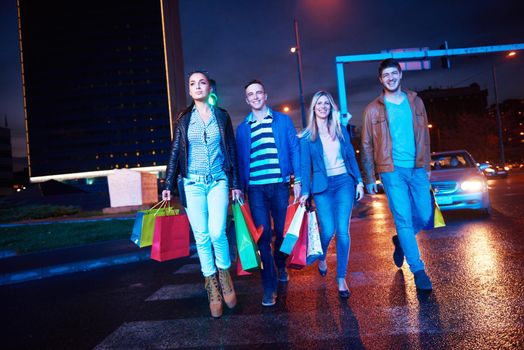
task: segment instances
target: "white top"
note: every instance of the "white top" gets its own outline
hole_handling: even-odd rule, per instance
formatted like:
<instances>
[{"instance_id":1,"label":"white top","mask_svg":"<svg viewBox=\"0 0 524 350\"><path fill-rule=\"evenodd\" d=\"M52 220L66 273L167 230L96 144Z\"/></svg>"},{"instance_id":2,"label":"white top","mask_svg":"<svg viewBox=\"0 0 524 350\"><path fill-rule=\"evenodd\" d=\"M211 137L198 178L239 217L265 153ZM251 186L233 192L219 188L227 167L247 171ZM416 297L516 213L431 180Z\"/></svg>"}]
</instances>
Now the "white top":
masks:
<instances>
[{"instance_id":1,"label":"white top","mask_svg":"<svg viewBox=\"0 0 524 350\"><path fill-rule=\"evenodd\" d=\"M327 134L321 134L320 137L322 143L323 149L323 157L327 174L328 177L342 174L347 172L341 151L339 138L337 136L333 139Z\"/></svg>"}]
</instances>

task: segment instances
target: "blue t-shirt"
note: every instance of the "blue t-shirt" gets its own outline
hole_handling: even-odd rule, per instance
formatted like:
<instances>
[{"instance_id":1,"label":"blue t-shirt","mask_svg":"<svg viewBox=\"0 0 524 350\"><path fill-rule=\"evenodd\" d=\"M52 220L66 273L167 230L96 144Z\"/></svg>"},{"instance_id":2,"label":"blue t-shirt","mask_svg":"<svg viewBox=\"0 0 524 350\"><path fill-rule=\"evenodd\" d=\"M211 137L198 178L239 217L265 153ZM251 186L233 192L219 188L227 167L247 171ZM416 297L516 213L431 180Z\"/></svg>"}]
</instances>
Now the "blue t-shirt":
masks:
<instances>
[{"instance_id":1,"label":"blue t-shirt","mask_svg":"<svg viewBox=\"0 0 524 350\"><path fill-rule=\"evenodd\" d=\"M412 112L408 100L407 95L403 94L404 99L400 104L396 104L384 99L389 123L390 132L392 139L392 154L394 165L397 166L407 168L414 168L415 166L416 153L413 123Z\"/></svg>"}]
</instances>

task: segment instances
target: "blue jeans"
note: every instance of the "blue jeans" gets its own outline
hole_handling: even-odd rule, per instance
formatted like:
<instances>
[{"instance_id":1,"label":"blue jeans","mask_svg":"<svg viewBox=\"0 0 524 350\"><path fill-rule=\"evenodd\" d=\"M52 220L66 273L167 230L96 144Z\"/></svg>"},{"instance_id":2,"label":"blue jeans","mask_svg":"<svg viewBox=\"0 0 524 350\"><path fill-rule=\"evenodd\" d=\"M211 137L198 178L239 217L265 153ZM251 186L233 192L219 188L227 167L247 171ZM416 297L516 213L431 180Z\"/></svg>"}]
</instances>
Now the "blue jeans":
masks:
<instances>
[{"instance_id":1,"label":"blue jeans","mask_svg":"<svg viewBox=\"0 0 524 350\"><path fill-rule=\"evenodd\" d=\"M424 264L421 259L418 245L415 236L425 225L430 220L432 208L430 193L430 183L425 168L404 168L395 166L393 172L388 172L380 173L380 177L384 187L388 201L389 206L393 216L400 243L412 273L424 269Z\"/></svg>"},{"instance_id":2,"label":"blue jeans","mask_svg":"<svg viewBox=\"0 0 524 350\"><path fill-rule=\"evenodd\" d=\"M337 260L337 267L336 278L345 278L347 269L350 247L350 237L349 233L351 213L354 201L356 185L352 177L345 173L338 175L328 177L328 189L313 196L316 205L320 229L320 235L323 252L322 260L325 260L329 245L336 231L337 234L336 244Z\"/></svg>"},{"instance_id":3,"label":"blue jeans","mask_svg":"<svg viewBox=\"0 0 524 350\"><path fill-rule=\"evenodd\" d=\"M187 202L186 212L194 235L202 272L205 277L210 276L216 273L216 267L223 269L228 269L231 265L228 242L226 234L226 226L227 210L229 201L228 184L228 178L223 172L213 177L206 177L189 174L187 178L184 178L184 185Z\"/></svg>"},{"instance_id":4,"label":"blue jeans","mask_svg":"<svg viewBox=\"0 0 524 350\"><path fill-rule=\"evenodd\" d=\"M285 219L289 198L289 188L287 183L275 183L277 184L257 185L251 185L248 189L248 199L251 212L254 222L257 227L263 224L263 233L258 243L263 267L261 274L262 283L265 292L273 292L277 290L278 283L277 278L277 273L275 267L284 268L286 259L288 255L279 251L283 240L283 234ZM271 218L273 219L275 235L275 240L274 253L272 247L272 233Z\"/></svg>"}]
</instances>

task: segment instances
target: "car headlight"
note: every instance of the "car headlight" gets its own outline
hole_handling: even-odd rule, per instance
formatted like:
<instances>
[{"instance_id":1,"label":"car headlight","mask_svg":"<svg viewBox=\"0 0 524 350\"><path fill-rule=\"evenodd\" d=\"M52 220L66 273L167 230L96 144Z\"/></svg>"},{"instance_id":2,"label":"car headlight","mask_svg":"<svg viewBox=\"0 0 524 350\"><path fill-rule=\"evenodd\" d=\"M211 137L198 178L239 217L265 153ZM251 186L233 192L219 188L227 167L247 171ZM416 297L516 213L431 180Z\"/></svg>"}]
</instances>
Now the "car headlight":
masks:
<instances>
[{"instance_id":1,"label":"car headlight","mask_svg":"<svg viewBox=\"0 0 524 350\"><path fill-rule=\"evenodd\" d=\"M460 186L463 191L470 192L478 192L482 190L484 186L483 182L481 180L477 179L468 179L470 180L463 181Z\"/></svg>"},{"instance_id":2,"label":"car headlight","mask_svg":"<svg viewBox=\"0 0 524 350\"><path fill-rule=\"evenodd\" d=\"M484 172L489 173L494 173L495 171L495 170L491 168L488 168L484 169Z\"/></svg>"}]
</instances>

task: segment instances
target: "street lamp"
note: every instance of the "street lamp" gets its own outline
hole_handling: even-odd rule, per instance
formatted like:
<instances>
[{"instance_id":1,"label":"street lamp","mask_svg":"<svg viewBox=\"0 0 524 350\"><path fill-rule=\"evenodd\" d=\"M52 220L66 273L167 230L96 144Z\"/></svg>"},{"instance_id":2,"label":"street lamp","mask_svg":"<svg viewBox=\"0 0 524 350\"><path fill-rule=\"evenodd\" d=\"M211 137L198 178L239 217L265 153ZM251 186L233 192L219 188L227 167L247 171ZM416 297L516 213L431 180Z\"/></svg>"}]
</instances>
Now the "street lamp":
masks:
<instances>
[{"instance_id":1,"label":"street lamp","mask_svg":"<svg viewBox=\"0 0 524 350\"><path fill-rule=\"evenodd\" d=\"M299 86L300 103L301 109L301 113L302 125L304 128L307 126L305 114L305 105L303 93L302 80L302 64L300 44L298 27L298 23L296 19L294 19L295 44L295 46L290 49L291 53L296 53L297 57L298 80Z\"/></svg>"},{"instance_id":2,"label":"street lamp","mask_svg":"<svg viewBox=\"0 0 524 350\"><path fill-rule=\"evenodd\" d=\"M503 135L502 124L499 105L498 98L497 80L496 75L496 66L494 62L492 64L492 73L494 90L495 104L495 108L497 124L498 131L499 145L499 149L500 153L499 158L500 164L503 166L505 163L504 144L503 139ZM505 55L506 57L511 58L516 56L516 51L512 51Z\"/></svg>"}]
</instances>

